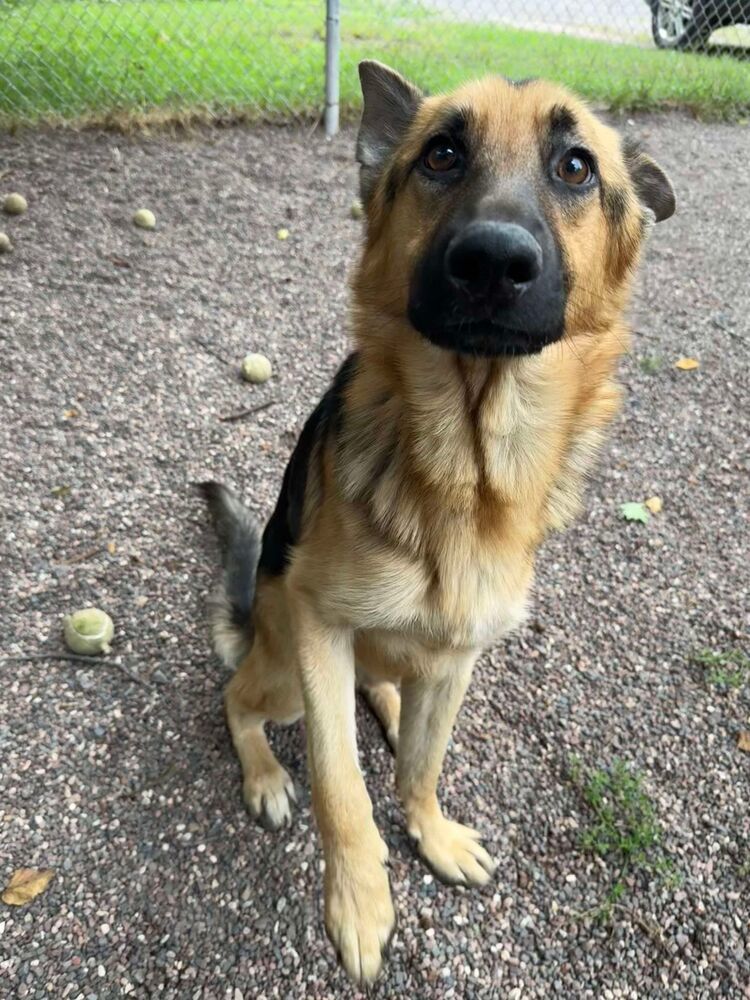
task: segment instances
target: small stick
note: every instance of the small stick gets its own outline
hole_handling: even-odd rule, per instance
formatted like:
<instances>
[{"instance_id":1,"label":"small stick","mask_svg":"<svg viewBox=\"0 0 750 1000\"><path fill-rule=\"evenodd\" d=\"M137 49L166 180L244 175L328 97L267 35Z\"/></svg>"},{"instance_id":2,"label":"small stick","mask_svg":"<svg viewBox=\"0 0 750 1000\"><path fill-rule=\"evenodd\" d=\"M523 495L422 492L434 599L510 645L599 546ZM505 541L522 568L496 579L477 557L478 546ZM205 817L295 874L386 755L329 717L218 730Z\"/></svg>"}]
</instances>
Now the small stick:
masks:
<instances>
[{"instance_id":1,"label":"small stick","mask_svg":"<svg viewBox=\"0 0 750 1000\"><path fill-rule=\"evenodd\" d=\"M207 353L226 365L231 367L232 363L212 348L210 344L207 343L199 337L195 336L193 341L204 349Z\"/></svg>"},{"instance_id":2,"label":"small stick","mask_svg":"<svg viewBox=\"0 0 750 1000\"><path fill-rule=\"evenodd\" d=\"M76 555L59 561L57 565L71 565L85 561L103 551L103 546L99 545Z\"/></svg>"},{"instance_id":3,"label":"small stick","mask_svg":"<svg viewBox=\"0 0 750 1000\"><path fill-rule=\"evenodd\" d=\"M712 323L713 325L730 336L741 341L746 342L748 338L747 338L741 333L728 326L717 317L712 317Z\"/></svg>"},{"instance_id":4,"label":"small stick","mask_svg":"<svg viewBox=\"0 0 750 1000\"><path fill-rule=\"evenodd\" d=\"M97 661L97 657L68 653L31 653L11 656L0 657L0 663L30 661L61 661L85 663L91 665ZM132 681L142 685L149 686L147 682L135 674L125 665L114 660L98 660L116 667Z\"/></svg>"},{"instance_id":5,"label":"small stick","mask_svg":"<svg viewBox=\"0 0 750 1000\"><path fill-rule=\"evenodd\" d=\"M218 417L220 422L234 422L264 410L274 405L279 402L279 398L274 398L263 403L237 413Z\"/></svg>"}]
</instances>

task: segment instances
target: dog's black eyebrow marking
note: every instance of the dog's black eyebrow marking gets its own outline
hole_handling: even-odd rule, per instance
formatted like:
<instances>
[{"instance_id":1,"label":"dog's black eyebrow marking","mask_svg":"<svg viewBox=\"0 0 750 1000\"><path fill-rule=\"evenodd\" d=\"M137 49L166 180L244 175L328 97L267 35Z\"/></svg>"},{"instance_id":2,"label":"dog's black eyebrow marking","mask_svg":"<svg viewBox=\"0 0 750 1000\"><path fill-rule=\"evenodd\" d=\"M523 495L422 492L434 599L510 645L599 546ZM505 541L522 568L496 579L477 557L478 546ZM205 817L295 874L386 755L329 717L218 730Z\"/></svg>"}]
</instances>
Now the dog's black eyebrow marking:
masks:
<instances>
[{"instance_id":1,"label":"dog's black eyebrow marking","mask_svg":"<svg viewBox=\"0 0 750 1000\"><path fill-rule=\"evenodd\" d=\"M358 356L356 352L348 356L337 372L332 383L305 424L285 470L280 493L275 509L264 530L258 570L273 576L282 575L289 562L291 548L297 543L301 535L303 510L310 462L317 445L323 445L327 434L332 430L337 433L341 423L345 390L353 378L358 363Z\"/></svg>"},{"instance_id":2,"label":"dog's black eyebrow marking","mask_svg":"<svg viewBox=\"0 0 750 1000\"><path fill-rule=\"evenodd\" d=\"M460 108L456 108L449 112L439 127L437 134L444 131L450 138L457 139L463 139L468 128L469 120L469 115L467 111Z\"/></svg>"},{"instance_id":3,"label":"dog's black eyebrow marking","mask_svg":"<svg viewBox=\"0 0 750 1000\"><path fill-rule=\"evenodd\" d=\"M574 113L568 108L562 105L556 105L552 107L549 116L549 128L550 136L575 134L578 130L578 121Z\"/></svg>"}]
</instances>

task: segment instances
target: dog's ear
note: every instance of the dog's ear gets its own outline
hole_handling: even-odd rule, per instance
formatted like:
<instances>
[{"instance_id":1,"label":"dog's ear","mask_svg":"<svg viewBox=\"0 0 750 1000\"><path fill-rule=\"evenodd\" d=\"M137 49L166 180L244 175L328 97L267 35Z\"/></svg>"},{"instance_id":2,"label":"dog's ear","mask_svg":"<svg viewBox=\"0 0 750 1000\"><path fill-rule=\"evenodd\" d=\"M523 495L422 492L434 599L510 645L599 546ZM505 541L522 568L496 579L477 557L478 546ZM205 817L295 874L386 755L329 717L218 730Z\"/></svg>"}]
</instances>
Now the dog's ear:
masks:
<instances>
[{"instance_id":1,"label":"dog's ear","mask_svg":"<svg viewBox=\"0 0 750 1000\"><path fill-rule=\"evenodd\" d=\"M360 185L363 202L368 199L380 170L392 151L403 137L415 115L424 95L397 72L380 62L368 60L359 63L359 72L364 103L363 111L356 146L356 158L360 165Z\"/></svg>"},{"instance_id":2,"label":"dog's ear","mask_svg":"<svg viewBox=\"0 0 750 1000\"><path fill-rule=\"evenodd\" d=\"M654 221L659 222L669 218L674 214L676 205L674 189L668 177L659 165L640 149L637 144L628 143L625 148L625 156L629 172L639 199L642 205L653 213Z\"/></svg>"}]
</instances>

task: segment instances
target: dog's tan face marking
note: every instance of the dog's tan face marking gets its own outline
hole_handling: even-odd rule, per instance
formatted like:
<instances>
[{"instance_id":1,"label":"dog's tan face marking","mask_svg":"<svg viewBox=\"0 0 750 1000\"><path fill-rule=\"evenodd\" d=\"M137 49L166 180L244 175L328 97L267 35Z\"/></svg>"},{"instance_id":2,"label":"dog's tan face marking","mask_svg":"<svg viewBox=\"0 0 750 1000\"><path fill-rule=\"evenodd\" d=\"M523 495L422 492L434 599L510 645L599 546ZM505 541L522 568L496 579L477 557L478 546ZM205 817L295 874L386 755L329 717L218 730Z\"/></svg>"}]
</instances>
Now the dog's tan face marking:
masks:
<instances>
[{"instance_id":1,"label":"dog's tan face marking","mask_svg":"<svg viewBox=\"0 0 750 1000\"><path fill-rule=\"evenodd\" d=\"M618 135L564 88L537 80L518 86L498 77L470 84L447 96L425 97L393 73L379 68L363 71L366 106L358 149L368 213L368 240L357 289L366 300L377 297L384 312L394 317L407 314L412 324L435 343L470 354L530 353L563 336L607 327L621 307L649 218L671 215L673 200L669 183L656 165L639 153L625 151ZM498 224L520 227L514 251L520 263L504 287L492 286L490 294L476 296L476 253L446 276L446 263L466 227L474 226L473 240L494 239ZM374 112L367 118L368 81ZM542 272L534 277L534 260L537 253ZM488 260L496 273L499 250ZM523 244L527 232L536 246Z\"/></svg>"}]
</instances>

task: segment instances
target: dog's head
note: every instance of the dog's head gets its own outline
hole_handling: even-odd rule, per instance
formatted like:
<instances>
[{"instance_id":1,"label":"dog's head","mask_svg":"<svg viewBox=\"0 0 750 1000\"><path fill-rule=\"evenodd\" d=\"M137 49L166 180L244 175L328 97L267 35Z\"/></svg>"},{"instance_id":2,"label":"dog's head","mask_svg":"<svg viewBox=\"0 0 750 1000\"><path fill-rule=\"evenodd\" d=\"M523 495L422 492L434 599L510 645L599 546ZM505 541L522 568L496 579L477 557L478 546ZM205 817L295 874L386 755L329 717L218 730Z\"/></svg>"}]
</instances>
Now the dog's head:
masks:
<instances>
[{"instance_id":1,"label":"dog's head","mask_svg":"<svg viewBox=\"0 0 750 1000\"><path fill-rule=\"evenodd\" d=\"M361 166L361 192L368 219L365 249L355 285L357 307L393 318L404 318L422 335L439 346L463 353L491 356L535 353L563 336L605 328L620 312L643 238L652 222L668 218L674 211L674 192L664 172L642 152L626 145L579 100L563 88L541 81L515 83L491 77L445 96L427 97L390 68L373 61L360 64L364 108L357 144L357 158Z\"/></svg>"}]
</instances>

